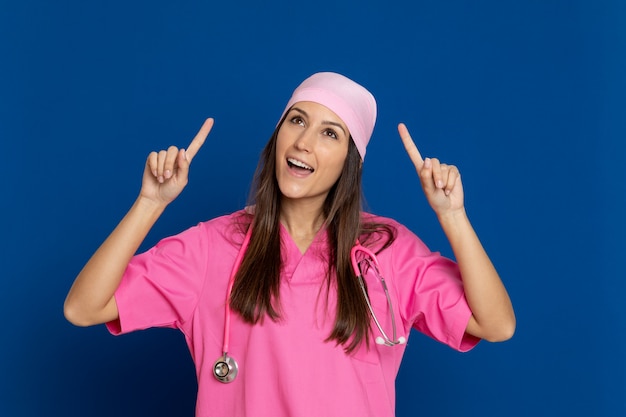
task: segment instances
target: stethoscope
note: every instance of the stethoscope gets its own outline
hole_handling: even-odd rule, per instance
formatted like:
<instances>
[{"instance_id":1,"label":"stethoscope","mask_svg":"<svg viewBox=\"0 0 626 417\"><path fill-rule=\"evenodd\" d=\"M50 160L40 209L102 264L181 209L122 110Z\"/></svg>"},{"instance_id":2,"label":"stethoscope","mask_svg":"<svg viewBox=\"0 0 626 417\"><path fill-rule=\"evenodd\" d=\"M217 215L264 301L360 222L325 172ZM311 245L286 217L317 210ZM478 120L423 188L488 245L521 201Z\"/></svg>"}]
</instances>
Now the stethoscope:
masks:
<instances>
[{"instance_id":1,"label":"stethoscope","mask_svg":"<svg viewBox=\"0 0 626 417\"><path fill-rule=\"evenodd\" d=\"M376 255L370 250L361 245L357 239L355 246L351 250L351 262L358 281L372 318L378 329L381 334L375 340L378 345L394 346L399 344L403 344L407 341L405 337L397 337L397 329L393 307L389 291L385 280L380 271L380 267ZM390 314L392 326L392 338L389 337L382 327L374 311L365 287L361 265L362 263L366 264L373 269L375 275L380 282L384 290ZM360 261L356 261L359 251L365 255Z\"/></svg>"},{"instance_id":2,"label":"stethoscope","mask_svg":"<svg viewBox=\"0 0 626 417\"><path fill-rule=\"evenodd\" d=\"M357 240L351 251L351 262L372 318L381 335L374 339L378 345L393 346L406 343L406 337L397 337L397 329L393 307L389 291L385 280L380 272L380 268L376 255L371 251L360 244ZM228 355L230 334L230 320L231 316L230 299L235 276L249 243L251 235L251 227L247 232L234 264L229 281L226 295L224 329L222 355L215 362L213 366L213 372L216 379L223 383L231 383L238 374L238 365L234 358ZM374 271L375 275L383 287L391 317L392 331L392 338L385 332L374 311L365 286L361 264L365 264ZM357 262L358 254L365 255Z\"/></svg>"}]
</instances>

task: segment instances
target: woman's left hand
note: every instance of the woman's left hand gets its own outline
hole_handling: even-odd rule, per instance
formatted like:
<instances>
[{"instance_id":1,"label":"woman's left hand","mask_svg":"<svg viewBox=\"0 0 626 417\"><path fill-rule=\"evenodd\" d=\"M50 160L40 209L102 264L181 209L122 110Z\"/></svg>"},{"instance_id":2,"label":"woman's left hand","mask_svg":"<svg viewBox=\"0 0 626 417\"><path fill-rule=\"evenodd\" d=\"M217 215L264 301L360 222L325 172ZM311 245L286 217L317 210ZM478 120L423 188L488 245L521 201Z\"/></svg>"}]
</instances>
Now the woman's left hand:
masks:
<instances>
[{"instance_id":1,"label":"woman's left hand","mask_svg":"<svg viewBox=\"0 0 626 417\"><path fill-rule=\"evenodd\" d=\"M491 341L507 341L515 331L516 320L511 301L499 276L465 214L462 185L459 171L455 166L442 164L436 159L423 159L404 124L399 124L398 129L400 136L420 178L424 192L431 206L436 213L451 246L462 277L465 296L472 313L466 329L467 333Z\"/></svg>"},{"instance_id":2,"label":"woman's left hand","mask_svg":"<svg viewBox=\"0 0 626 417\"><path fill-rule=\"evenodd\" d=\"M456 166L441 163L437 158L429 158L423 159L420 153L411 137L407 128L402 122L398 126L398 131L407 152L416 169L418 175L425 195L432 208L438 216L440 216L464 210L464 199L463 190L460 173Z\"/></svg>"}]
</instances>

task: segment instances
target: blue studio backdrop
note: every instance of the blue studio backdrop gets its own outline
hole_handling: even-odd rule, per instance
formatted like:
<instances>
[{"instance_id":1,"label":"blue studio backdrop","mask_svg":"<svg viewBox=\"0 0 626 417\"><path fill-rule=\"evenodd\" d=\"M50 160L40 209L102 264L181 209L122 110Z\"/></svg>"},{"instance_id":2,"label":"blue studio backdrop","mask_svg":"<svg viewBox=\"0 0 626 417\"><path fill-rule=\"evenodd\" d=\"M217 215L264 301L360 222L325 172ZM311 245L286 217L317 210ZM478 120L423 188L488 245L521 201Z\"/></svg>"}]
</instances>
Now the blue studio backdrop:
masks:
<instances>
[{"instance_id":1,"label":"blue studio backdrop","mask_svg":"<svg viewBox=\"0 0 626 417\"><path fill-rule=\"evenodd\" d=\"M64 321L62 306L66 293L82 266L130 207L139 190L144 161L149 151L173 145L186 146L206 117L215 117L215 128L193 163L189 186L164 214L141 247L143 251L163 237L243 206L261 148L268 139L293 88L311 73L328 70L343 73L368 87L378 99L379 117L364 165L364 187L369 211L398 219L418 234L431 248L451 256L450 249L419 187L418 179L398 137L395 125L406 122L423 154L458 165L463 175L468 213L511 294L519 321L516 335L504 344L483 343L464 355L416 333L412 335L397 383L397 416L626 416L626 320L622 300L626 287L623 267L626 200L626 164L622 143L626 133L626 5L620 1L464 1L460 0L268 2L243 1L25 1L0 3L0 139L3 158L0 260L1 270L0 416L193 416L196 390L194 369L182 335L174 330L154 329L114 338L103 327L77 328Z\"/></svg>"}]
</instances>

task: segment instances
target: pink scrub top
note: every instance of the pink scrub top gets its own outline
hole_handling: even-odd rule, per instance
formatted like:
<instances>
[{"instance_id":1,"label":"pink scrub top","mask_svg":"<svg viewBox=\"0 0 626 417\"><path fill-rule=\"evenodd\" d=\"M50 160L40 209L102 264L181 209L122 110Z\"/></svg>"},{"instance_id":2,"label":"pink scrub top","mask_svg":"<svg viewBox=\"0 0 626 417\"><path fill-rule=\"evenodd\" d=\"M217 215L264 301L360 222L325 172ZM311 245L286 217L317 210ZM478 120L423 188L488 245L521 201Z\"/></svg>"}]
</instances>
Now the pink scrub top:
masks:
<instances>
[{"instance_id":1,"label":"pink scrub top","mask_svg":"<svg viewBox=\"0 0 626 417\"><path fill-rule=\"evenodd\" d=\"M305 254L301 254L285 228L281 226L283 264L280 291L281 320L274 322L267 318L257 325L245 324L236 313L232 313L229 354L239 363L239 374L233 382L224 385L213 377L213 363L222 355L226 292L233 265L244 237L239 225L245 212L241 211L202 223L175 236L164 239L151 249L133 258L115 295L120 319L106 325L115 335L153 327L177 328L184 334L196 368L198 383L196 415L237 417L272 416L364 416L391 417L395 415L395 380L406 345L390 347L378 345L372 340L368 350L364 344L353 353L348 354L334 342L325 342L334 325L336 293L332 288L326 293L327 256L328 242L325 230L320 231ZM407 338L413 328L459 351L466 351L478 344L478 339L464 333L471 313L466 301L458 269L454 262L430 251L423 242L404 226L390 219L364 214L364 219L389 224L398 232L394 243L377 255L382 274L386 279L393 302L399 335ZM377 316L387 334L392 334L391 320L382 286L372 277L365 275L370 298ZM381 334L374 325L372 339Z\"/></svg>"}]
</instances>

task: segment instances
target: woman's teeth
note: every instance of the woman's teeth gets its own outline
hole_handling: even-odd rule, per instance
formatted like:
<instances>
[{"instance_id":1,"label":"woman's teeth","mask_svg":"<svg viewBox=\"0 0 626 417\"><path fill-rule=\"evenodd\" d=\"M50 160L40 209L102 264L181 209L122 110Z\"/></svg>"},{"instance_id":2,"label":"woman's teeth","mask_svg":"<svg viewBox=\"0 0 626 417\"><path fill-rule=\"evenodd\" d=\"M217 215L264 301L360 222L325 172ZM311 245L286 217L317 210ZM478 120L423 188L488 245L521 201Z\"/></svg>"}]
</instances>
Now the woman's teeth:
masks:
<instances>
[{"instance_id":1,"label":"woman's teeth","mask_svg":"<svg viewBox=\"0 0 626 417\"><path fill-rule=\"evenodd\" d=\"M302 169L308 170L312 172L314 171L314 169L300 161L296 160L297 159L288 158L287 161L290 166L293 166Z\"/></svg>"}]
</instances>

